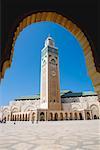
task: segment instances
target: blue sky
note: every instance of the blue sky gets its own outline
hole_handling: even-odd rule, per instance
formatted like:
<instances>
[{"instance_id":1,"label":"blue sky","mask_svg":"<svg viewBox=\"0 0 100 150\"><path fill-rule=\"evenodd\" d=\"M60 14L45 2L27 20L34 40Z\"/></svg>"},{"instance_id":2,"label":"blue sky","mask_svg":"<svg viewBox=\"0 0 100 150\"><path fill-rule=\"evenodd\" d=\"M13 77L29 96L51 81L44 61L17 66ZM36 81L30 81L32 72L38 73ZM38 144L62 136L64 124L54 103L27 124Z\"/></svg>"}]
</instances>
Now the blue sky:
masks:
<instances>
[{"instance_id":1,"label":"blue sky","mask_svg":"<svg viewBox=\"0 0 100 150\"><path fill-rule=\"evenodd\" d=\"M94 89L92 85L92 83L88 75L84 57L83 51L79 43L75 38L70 32L59 25L51 22L42 22L40 23L36 23L31 25L27 27L21 32L16 41L14 52L14 54L11 67L8 69L6 71L4 78L1 83L0 88L0 105L6 105L10 101L17 97L24 96L32 95L36 94L40 92L40 80L41 58L41 50L44 46L44 43L49 33L53 39L54 39L56 47L58 47L59 52L60 80L60 89L63 90L63 89L75 91L75 92L82 91L94 91Z\"/></svg>"}]
</instances>

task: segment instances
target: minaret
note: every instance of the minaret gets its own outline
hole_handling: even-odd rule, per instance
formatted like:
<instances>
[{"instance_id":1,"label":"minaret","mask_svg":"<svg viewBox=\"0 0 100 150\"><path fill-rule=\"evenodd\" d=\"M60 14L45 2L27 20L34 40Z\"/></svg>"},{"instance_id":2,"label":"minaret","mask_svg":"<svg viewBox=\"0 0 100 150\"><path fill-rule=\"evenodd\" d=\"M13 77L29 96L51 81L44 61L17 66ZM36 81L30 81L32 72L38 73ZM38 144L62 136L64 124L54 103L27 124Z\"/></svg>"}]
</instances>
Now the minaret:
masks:
<instances>
[{"instance_id":1,"label":"minaret","mask_svg":"<svg viewBox=\"0 0 100 150\"><path fill-rule=\"evenodd\" d=\"M58 50L55 46L54 40L53 40L49 35L47 39L46 39L44 48L42 49L41 56L41 88L40 103L40 107L45 109L54 110L61 110L61 104L60 91L59 74L59 65Z\"/></svg>"}]
</instances>

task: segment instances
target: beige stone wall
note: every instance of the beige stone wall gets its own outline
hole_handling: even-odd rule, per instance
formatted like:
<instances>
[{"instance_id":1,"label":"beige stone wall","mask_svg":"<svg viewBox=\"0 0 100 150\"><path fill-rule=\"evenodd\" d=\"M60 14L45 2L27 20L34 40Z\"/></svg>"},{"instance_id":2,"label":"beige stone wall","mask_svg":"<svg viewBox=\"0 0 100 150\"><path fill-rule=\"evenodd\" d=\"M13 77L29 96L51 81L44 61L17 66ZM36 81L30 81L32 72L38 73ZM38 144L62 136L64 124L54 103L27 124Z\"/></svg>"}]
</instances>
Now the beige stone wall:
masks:
<instances>
[{"instance_id":1,"label":"beige stone wall","mask_svg":"<svg viewBox=\"0 0 100 150\"><path fill-rule=\"evenodd\" d=\"M8 106L0 107L0 116L4 118L6 118L7 121L13 120L20 121L20 120L25 121L30 121L34 120L34 121L38 119L43 118L43 114L41 118L40 114L41 113L45 113L44 114L44 120L69 120L67 119L72 120L72 119L76 120L81 118L81 114L82 115L82 119L88 119L88 117L87 113L91 114L90 115L90 119L95 119L95 115L100 118L100 103L97 96L87 96L85 97L78 97L79 101L80 102L70 102L62 103L62 110L55 109L51 110L47 109L41 109L40 106L40 100L26 100L14 101L10 102ZM75 101L75 98L71 98L70 101ZM67 99L68 102L69 100L69 98L65 98ZM53 103L52 105L54 105Z\"/></svg>"},{"instance_id":2,"label":"beige stone wall","mask_svg":"<svg viewBox=\"0 0 100 150\"><path fill-rule=\"evenodd\" d=\"M97 115L100 119L100 104L98 100L98 96L87 96L85 97L78 97L79 102L72 102L69 103L69 98L66 98L66 101L68 101L68 103L62 103L62 108L65 112L67 109L67 112L79 111L86 110L90 110L91 112L92 117L93 115ZM70 98L70 102L72 100L73 101L74 101L74 98Z\"/></svg>"}]
</instances>

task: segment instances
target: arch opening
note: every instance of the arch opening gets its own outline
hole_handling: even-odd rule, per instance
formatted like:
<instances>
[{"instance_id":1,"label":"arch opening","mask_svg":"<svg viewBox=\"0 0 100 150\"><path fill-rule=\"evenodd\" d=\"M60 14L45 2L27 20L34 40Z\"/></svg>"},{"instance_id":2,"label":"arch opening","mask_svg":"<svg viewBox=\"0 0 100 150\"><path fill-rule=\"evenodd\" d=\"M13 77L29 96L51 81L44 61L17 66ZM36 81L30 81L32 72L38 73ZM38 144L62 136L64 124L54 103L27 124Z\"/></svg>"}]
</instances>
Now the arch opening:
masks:
<instances>
[{"instance_id":1,"label":"arch opening","mask_svg":"<svg viewBox=\"0 0 100 150\"><path fill-rule=\"evenodd\" d=\"M40 121L45 121L45 114L46 113L42 112L40 114Z\"/></svg>"},{"instance_id":2,"label":"arch opening","mask_svg":"<svg viewBox=\"0 0 100 150\"><path fill-rule=\"evenodd\" d=\"M63 120L63 113L60 113L60 120Z\"/></svg>"},{"instance_id":3,"label":"arch opening","mask_svg":"<svg viewBox=\"0 0 100 150\"><path fill-rule=\"evenodd\" d=\"M92 117L92 119L99 119L99 110L97 105L92 105L90 106Z\"/></svg>"},{"instance_id":4,"label":"arch opening","mask_svg":"<svg viewBox=\"0 0 100 150\"><path fill-rule=\"evenodd\" d=\"M65 120L68 120L68 113L65 113Z\"/></svg>"},{"instance_id":5,"label":"arch opening","mask_svg":"<svg viewBox=\"0 0 100 150\"><path fill-rule=\"evenodd\" d=\"M75 112L74 115L74 119L77 120L78 120L77 112Z\"/></svg>"},{"instance_id":6,"label":"arch opening","mask_svg":"<svg viewBox=\"0 0 100 150\"><path fill-rule=\"evenodd\" d=\"M91 120L90 114L91 113L87 112L87 120Z\"/></svg>"},{"instance_id":7,"label":"arch opening","mask_svg":"<svg viewBox=\"0 0 100 150\"><path fill-rule=\"evenodd\" d=\"M55 121L59 120L58 119L58 113L55 113L54 118Z\"/></svg>"},{"instance_id":8,"label":"arch opening","mask_svg":"<svg viewBox=\"0 0 100 150\"><path fill-rule=\"evenodd\" d=\"M79 113L79 119L82 120L83 120L83 118L82 113Z\"/></svg>"},{"instance_id":9,"label":"arch opening","mask_svg":"<svg viewBox=\"0 0 100 150\"><path fill-rule=\"evenodd\" d=\"M72 113L70 113L70 115L69 119L72 120L73 118Z\"/></svg>"},{"instance_id":10,"label":"arch opening","mask_svg":"<svg viewBox=\"0 0 100 150\"><path fill-rule=\"evenodd\" d=\"M49 120L52 121L53 121L53 113L50 113L49 116Z\"/></svg>"},{"instance_id":11,"label":"arch opening","mask_svg":"<svg viewBox=\"0 0 100 150\"><path fill-rule=\"evenodd\" d=\"M3 69L1 70L3 70L0 76L1 77L5 76L4 75L4 73L6 69L7 68L11 65L12 59L14 48L14 46L16 39L21 31L27 26L31 24L36 22L47 21L51 21L55 23L57 23L68 29L78 40L82 46L83 48L84 53L86 60L86 62L88 70L89 76L91 77L93 84L95 88L95 90L99 95L100 93L100 73L97 72L96 69L94 61L92 54L91 45L90 47L89 41L88 41L86 36L84 34L79 27L76 27L78 26L71 21L67 19L69 18L64 17L61 15L57 13L53 12L37 12L39 13L34 13L29 16L28 16L21 21L19 25L18 25L14 35L13 40L11 54L10 60L7 60L3 65ZM89 63L90 61L91 59L91 64Z\"/></svg>"}]
</instances>

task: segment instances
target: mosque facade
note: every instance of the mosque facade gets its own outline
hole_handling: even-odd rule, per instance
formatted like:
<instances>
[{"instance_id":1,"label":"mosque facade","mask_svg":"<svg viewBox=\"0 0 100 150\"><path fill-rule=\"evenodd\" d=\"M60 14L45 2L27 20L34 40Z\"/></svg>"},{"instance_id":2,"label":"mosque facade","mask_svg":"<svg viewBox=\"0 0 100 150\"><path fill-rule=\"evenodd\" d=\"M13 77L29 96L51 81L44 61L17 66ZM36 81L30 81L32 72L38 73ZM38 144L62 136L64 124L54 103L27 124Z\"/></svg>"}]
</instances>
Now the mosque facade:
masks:
<instances>
[{"instance_id":1,"label":"mosque facade","mask_svg":"<svg viewBox=\"0 0 100 150\"><path fill-rule=\"evenodd\" d=\"M44 121L65 120L83 120L96 119L100 119L100 103L97 94L94 92L82 92L76 93L69 90L60 91L59 69L59 59L58 50L55 46L54 40L49 36L45 41L45 45L41 52L41 78L40 93L39 95L16 98L14 101L10 101L8 106L4 106L0 107L0 116L1 120L5 119L7 121Z\"/></svg>"}]
</instances>

